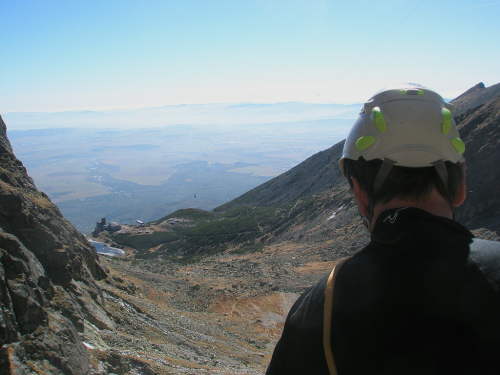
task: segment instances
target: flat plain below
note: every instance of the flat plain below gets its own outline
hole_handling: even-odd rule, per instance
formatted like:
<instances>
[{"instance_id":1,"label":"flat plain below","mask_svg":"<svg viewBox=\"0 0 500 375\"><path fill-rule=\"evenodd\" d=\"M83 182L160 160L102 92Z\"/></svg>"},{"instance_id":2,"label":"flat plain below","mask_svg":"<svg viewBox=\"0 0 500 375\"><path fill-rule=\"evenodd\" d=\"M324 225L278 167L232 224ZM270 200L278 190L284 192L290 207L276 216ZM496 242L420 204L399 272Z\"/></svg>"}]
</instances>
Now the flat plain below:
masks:
<instances>
[{"instance_id":1,"label":"flat plain below","mask_svg":"<svg viewBox=\"0 0 500 375\"><path fill-rule=\"evenodd\" d=\"M16 154L23 162L38 189L46 193L59 207L66 218L82 232L89 233L100 218L105 217L110 221L129 223L138 220L146 222L160 218L180 208L191 207L209 210L227 202L293 167L315 153L324 150L343 138L350 124L351 120L319 120L288 123L253 124L245 125L172 125L164 127L119 130L99 128L67 128L16 130L9 131L8 135Z\"/></svg>"},{"instance_id":2,"label":"flat plain below","mask_svg":"<svg viewBox=\"0 0 500 375\"><path fill-rule=\"evenodd\" d=\"M315 153L324 150L343 138L351 120L318 120L283 123L240 125L172 125L164 127L119 130L98 128L69 128L10 130L8 134L15 153L24 164L39 190L45 192L77 229L85 233L91 232L99 219L104 216L110 221L129 223L138 220L146 222L160 218L180 208L191 207L209 210L227 202L293 167Z\"/></svg>"}]
</instances>

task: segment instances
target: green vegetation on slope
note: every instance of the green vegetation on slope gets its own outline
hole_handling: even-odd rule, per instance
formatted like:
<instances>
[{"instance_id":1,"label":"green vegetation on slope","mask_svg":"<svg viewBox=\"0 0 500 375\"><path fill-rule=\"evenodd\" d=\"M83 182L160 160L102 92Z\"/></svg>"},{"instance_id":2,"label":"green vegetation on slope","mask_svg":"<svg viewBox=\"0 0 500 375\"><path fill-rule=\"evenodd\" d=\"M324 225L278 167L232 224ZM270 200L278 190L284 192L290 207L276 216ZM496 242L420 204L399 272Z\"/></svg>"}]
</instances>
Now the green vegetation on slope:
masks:
<instances>
[{"instance_id":1,"label":"green vegetation on slope","mask_svg":"<svg viewBox=\"0 0 500 375\"><path fill-rule=\"evenodd\" d=\"M252 207L246 206L234 208L224 212L205 211L198 209L184 209L180 210L149 224L158 228L151 234L119 233L111 235L116 243L134 248L138 251L135 258L156 258L161 255L164 259L178 260L178 257L191 261L208 254L213 254L230 249L235 253L240 253L257 251L293 227L311 221L319 212L332 204L331 195L327 196L310 196L283 205L264 207Z\"/></svg>"}]
</instances>

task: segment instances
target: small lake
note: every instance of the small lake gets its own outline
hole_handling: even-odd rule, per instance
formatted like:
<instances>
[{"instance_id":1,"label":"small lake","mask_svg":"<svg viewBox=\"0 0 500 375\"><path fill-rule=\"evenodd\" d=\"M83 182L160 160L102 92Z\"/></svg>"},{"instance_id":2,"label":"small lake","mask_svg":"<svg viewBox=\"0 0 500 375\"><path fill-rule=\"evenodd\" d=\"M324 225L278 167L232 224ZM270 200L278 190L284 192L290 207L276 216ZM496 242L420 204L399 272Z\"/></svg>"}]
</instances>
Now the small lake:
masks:
<instances>
[{"instance_id":1,"label":"small lake","mask_svg":"<svg viewBox=\"0 0 500 375\"><path fill-rule=\"evenodd\" d=\"M92 240L89 239L89 242L95 247L98 254L104 254L102 255L112 256L123 257L125 256L125 252L121 249L111 247L104 243Z\"/></svg>"}]
</instances>

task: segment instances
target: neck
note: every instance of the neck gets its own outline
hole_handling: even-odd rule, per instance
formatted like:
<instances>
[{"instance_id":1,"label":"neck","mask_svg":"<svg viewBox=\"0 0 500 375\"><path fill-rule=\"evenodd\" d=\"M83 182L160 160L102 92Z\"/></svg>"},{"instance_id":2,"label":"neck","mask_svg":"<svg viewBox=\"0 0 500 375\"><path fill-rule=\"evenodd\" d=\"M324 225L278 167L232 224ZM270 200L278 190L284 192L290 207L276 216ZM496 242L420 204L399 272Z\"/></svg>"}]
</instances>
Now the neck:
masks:
<instances>
[{"instance_id":1,"label":"neck","mask_svg":"<svg viewBox=\"0 0 500 375\"><path fill-rule=\"evenodd\" d=\"M386 203L378 204L374 207L374 212L371 221L371 229L372 229L379 215L384 211L395 208L406 207L412 207L424 210L434 215L453 219L453 211L446 199L439 194L434 188L429 195L420 200L394 199Z\"/></svg>"}]
</instances>

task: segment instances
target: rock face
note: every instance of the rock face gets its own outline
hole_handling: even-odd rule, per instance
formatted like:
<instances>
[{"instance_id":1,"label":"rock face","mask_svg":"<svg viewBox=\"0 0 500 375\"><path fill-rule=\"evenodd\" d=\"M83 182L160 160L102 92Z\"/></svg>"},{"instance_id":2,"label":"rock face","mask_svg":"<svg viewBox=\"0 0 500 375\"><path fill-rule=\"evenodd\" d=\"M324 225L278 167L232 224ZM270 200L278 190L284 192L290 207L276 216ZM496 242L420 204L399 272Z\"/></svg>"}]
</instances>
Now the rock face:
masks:
<instances>
[{"instance_id":1,"label":"rock face","mask_svg":"<svg viewBox=\"0 0 500 375\"><path fill-rule=\"evenodd\" d=\"M107 321L102 292L95 281L107 277L107 270L100 265L96 251L76 229L63 217L58 209L45 194L38 191L22 164L14 155L6 134L6 126L0 116L0 347L0 374L27 374L44 372L54 374L89 374L89 363L86 350L79 336L84 326L84 320Z\"/></svg>"},{"instance_id":2,"label":"rock face","mask_svg":"<svg viewBox=\"0 0 500 375\"><path fill-rule=\"evenodd\" d=\"M482 104L484 97L480 89L477 98L470 99L478 106L462 113L457 119L460 134L466 145L465 155L467 170L466 175L467 197L464 203L457 211L457 220L471 229L487 228L492 231L500 232L500 195L498 191L498 184L500 180L500 170L499 166L500 158L500 89L495 96Z\"/></svg>"}]
</instances>

